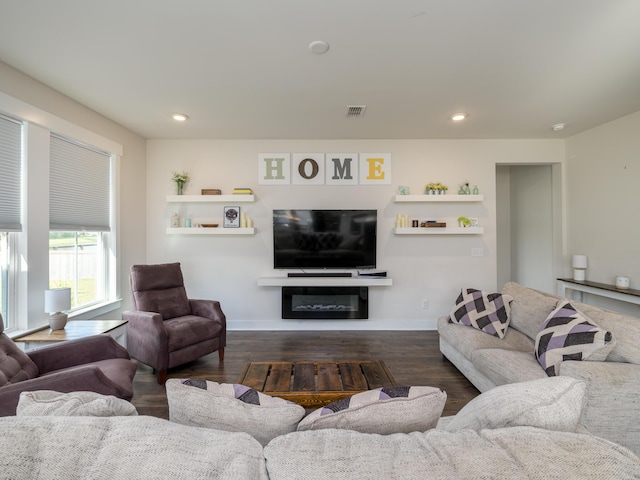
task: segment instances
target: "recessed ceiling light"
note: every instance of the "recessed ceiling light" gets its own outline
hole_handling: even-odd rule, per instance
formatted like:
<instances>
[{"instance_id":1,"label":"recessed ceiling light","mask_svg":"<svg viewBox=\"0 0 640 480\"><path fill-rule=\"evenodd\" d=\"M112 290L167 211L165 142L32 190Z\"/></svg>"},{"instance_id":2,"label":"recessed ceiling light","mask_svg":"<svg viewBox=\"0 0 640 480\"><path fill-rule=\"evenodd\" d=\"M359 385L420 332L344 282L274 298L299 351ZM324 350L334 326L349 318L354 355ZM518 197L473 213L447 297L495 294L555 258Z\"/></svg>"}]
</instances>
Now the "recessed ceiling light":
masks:
<instances>
[{"instance_id":1,"label":"recessed ceiling light","mask_svg":"<svg viewBox=\"0 0 640 480\"><path fill-rule=\"evenodd\" d=\"M552 127L551 127L553 131L560 131L564 129L566 125L565 123L559 123L552 125Z\"/></svg>"},{"instance_id":2,"label":"recessed ceiling light","mask_svg":"<svg viewBox=\"0 0 640 480\"><path fill-rule=\"evenodd\" d=\"M455 121L456 122L461 121L466 119L468 115L465 113L455 113L450 116L451 120Z\"/></svg>"},{"instance_id":3,"label":"recessed ceiling light","mask_svg":"<svg viewBox=\"0 0 640 480\"><path fill-rule=\"evenodd\" d=\"M172 115L172 117L175 121L182 122L186 121L189 117L187 115L179 113L176 113Z\"/></svg>"},{"instance_id":4,"label":"recessed ceiling light","mask_svg":"<svg viewBox=\"0 0 640 480\"><path fill-rule=\"evenodd\" d=\"M327 42L323 41L314 41L309 44L309 50L313 53L318 54L322 54L326 53L329 49L329 45Z\"/></svg>"}]
</instances>

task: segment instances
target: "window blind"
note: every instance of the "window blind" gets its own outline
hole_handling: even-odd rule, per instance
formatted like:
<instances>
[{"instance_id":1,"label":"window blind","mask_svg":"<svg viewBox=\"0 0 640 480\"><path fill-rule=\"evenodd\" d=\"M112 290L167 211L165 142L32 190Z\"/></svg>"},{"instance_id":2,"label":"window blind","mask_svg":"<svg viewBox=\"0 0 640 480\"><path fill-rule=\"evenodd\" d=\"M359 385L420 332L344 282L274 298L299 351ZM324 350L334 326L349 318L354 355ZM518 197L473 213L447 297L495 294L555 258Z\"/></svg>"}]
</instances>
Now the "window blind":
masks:
<instances>
[{"instance_id":1,"label":"window blind","mask_svg":"<svg viewBox=\"0 0 640 480\"><path fill-rule=\"evenodd\" d=\"M65 231L110 231L111 155L52 134L50 149L50 230Z\"/></svg>"},{"instance_id":2,"label":"window blind","mask_svg":"<svg viewBox=\"0 0 640 480\"><path fill-rule=\"evenodd\" d=\"M0 231L11 232L21 231L21 213L22 183L21 152L22 124L18 121L0 115Z\"/></svg>"}]
</instances>

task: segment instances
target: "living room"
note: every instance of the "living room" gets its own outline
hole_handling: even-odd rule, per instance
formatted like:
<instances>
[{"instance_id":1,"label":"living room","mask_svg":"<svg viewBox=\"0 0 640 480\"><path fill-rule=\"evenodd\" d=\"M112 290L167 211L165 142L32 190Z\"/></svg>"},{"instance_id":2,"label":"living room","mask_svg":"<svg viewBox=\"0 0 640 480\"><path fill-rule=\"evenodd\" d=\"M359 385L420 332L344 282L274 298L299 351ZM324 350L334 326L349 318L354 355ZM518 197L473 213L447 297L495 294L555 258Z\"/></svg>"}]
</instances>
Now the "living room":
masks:
<instances>
[{"instance_id":1,"label":"living room","mask_svg":"<svg viewBox=\"0 0 640 480\"><path fill-rule=\"evenodd\" d=\"M120 311L129 308L128 271L131 264L181 261L190 295L222 301L232 329L434 329L437 317L447 312L462 286L497 290L507 279L555 293L556 278L570 276L572 254L584 254L589 258L588 279L611 284L617 275L629 276L633 287L640 266L635 243L640 227L634 221L634 189L638 179L636 132L640 113L627 105L629 113L580 132L579 125L567 124L565 131L553 132L550 125L539 125L539 138L464 138L464 131L447 134L456 138L377 138L371 137L290 139L286 132L278 139L192 138L174 139L188 125L180 125L166 138L144 138L5 63L0 78L4 112L18 114L24 109L12 105L17 100L40 110L30 114L35 119L42 118L42 111L122 146L117 187L119 193L117 294L122 300ZM273 275L272 210L276 208L365 208L378 210L377 268L388 272L392 287L371 287L368 321L282 321L279 288L258 286L258 278ZM390 182L383 185L260 185L258 156L274 152L297 153L374 152L390 154ZM236 186L252 187L256 201L241 208L253 219L256 233L252 236L194 236L166 234L172 213L199 216L194 222L221 221L223 205L167 204L167 196L176 193L171 177L173 171L187 171L191 178L185 193L193 196L206 188L216 188L228 195ZM511 217L501 218L497 209L508 203L504 197L498 202L506 177L496 174L497 168L510 168L516 175L518 166L539 166L550 170L545 184L534 187L554 199L543 215L525 198L511 203L526 204ZM393 233L398 213L420 220L445 220L452 224L458 216L477 217L484 234L459 236L400 236ZM393 203L399 184L408 186L412 194L422 194L427 183L438 181L447 184L452 195L464 181L477 186L484 199L476 203L421 204ZM46 264L36 256L29 271L26 316L45 322L41 291L46 288ZM29 216L37 230L44 205ZM616 303L615 307L637 316L637 307ZM507 222L521 218L526 219L516 232ZM524 179L511 195L527 189ZM602 106L605 98L593 98L594 105ZM118 315L118 310L101 316L108 319ZM37 179L31 191L42 191ZM535 244L547 244L540 254Z\"/></svg>"},{"instance_id":2,"label":"living room","mask_svg":"<svg viewBox=\"0 0 640 480\"><path fill-rule=\"evenodd\" d=\"M219 299L226 315L228 331L343 331L436 330L438 318L449 313L461 288L469 287L498 292L507 281L557 294L557 278L573 276L572 255L588 256L587 280L613 285L617 276L628 276L632 289L640 288L639 224L636 220L640 179L640 73L628 39L638 37L631 20L638 7L622 1L584 6L574 0L565 8L544 1L534 18L559 17L559 25L536 23L523 37L532 43L565 30L593 32L581 41L594 58L574 65L578 74L562 66L583 49L567 47L563 54L530 52L551 58L544 69L532 58L538 76L548 73L557 84L519 84L514 94L509 78L500 84L506 98L527 97L510 118L498 119L486 97L480 109L470 94L492 83L495 63L520 54L497 55L508 39L483 40L483 46L497 48L484 64L462 73L468 75L466 95L447 105L436 102L432 93L414 109L432 112L423 127L397 132L401 114L388 106L401 97L405 114L413 102L399 95L419 54L406 55L405 72L386 77L377 88L352 90L331 101L334 117L316 118L307 108L277 124L267 115L254 122L252 111L245 111L246 131L236 116L233 134L219 117L206 123L196 112L197 104L163 93L167 102L136 106L145 113L132 120L99 107L91 94L107 75L107 83L130 83L132 88L122 95L122 111L154 86L153 82L141 83L138 72L113 66L98 71L102 80L69 90L63 78L73 76L44 63L38 54L23 64L4 36L12 36L27 13L18 5L0 24L0 113L29 121L30 141L56 131L93 145L118 149L114 230L117 244L114 298L107 310L85 311L77 319L113 319L132 308L129 280L131 265L180 261L189 297ZM386 271L390 284L369 286L368 319L282 319L280 286L267 286L260 280L287 274L274 268L273 211L279 209L364 209L377 211L376 269ZM43 293L48 286L48 225L47 176L40 173L45 164L34 163L26 172L25 263L16 300L15 333L47 325ZM388 182L381 184L270 184L260 180L261 157L274 154L388 155ZM317 26L308 33L298 31L301 68L310 74L296 78L309 98L320 94L325 87L316 77L344 50L343 35L333 37ZM215 223L224 231L223 207L236 206L252 220L255 231L250 235L169 233L173 213L196 224ZM476 218L483 233L465 235L400 235L394 232L399 213L422 222L434 220L455 228L459 216ZM410 195L423 195L429 182L444 182L453 196L465 181L478 188L481 202L397 202L400 186L409 187ZM254 202L177 202L170 198L176 194L173 172L188 172L184 196L199 195L203 189L218 189L227 196L237 187L252 188ZM166 59L151 68L151 54L138 53L142 71L146 68L178 85L189 68L176 59L180 71L171 73ZM639 306L589 295L586 302L638 317ZM491 4L499 26L516 16L521 27L530 7L512 11L502 2ZM257 111L272 109L274 119L289 99L267 91L267 98L255 103ZM430 5L398 6L404 18L428 18ZM225 83L205 89L204 85L176 87L208 97L231 87ZM353 101L368 106L362 119L345 119L342 110ZM599 69L611 72L602 83L585 92L586 78ZM267 56L284 43L275 35L252 55ZM517 131L518 115L527 110L541 123ZM309 42L325 37L331 48L320 55L307 49ZM241 84L254 73L239 60L237 82ZM191 116L184 124L174 124L168 115L178 110ZM458 111L470 112L467 121L453 125L448 116ZM571 114L558 107L557 96L572 98ZM488 97L498 109L508 109L494 89ZM441 59L434 69L457 71L459 67ZM355 20L359 9L345 6L345 19ZM387 83L394 84L392 97L380 102ZM290 57L283 53L273 67L284 69ZM591 48L604 37L612 41L606 49ZM456 44L455 55L469 48L473 40L466 36L467 46ZM374 10L375 25L381 24L384 10ZM51 53L39 42L29 50ZM609 59L613 50L630 56ZM236 98L228 97L229 119ZM473 17L459 12L465 26ZM173 60L181 56L168 48L166 53ZM123 26L122 39L132 34ZM552 128L559 122L566 123L563 129Z\"/></svg>"}]
</instances>

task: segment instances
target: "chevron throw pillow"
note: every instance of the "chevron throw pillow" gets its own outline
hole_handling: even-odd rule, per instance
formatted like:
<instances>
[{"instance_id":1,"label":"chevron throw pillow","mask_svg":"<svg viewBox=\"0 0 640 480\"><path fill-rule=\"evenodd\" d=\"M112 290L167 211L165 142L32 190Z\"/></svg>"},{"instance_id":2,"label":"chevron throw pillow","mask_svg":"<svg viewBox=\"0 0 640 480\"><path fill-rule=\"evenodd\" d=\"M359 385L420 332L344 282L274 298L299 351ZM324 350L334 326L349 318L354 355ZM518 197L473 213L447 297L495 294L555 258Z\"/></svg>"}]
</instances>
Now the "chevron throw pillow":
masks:
<instances>
[{"instance_id":1,"label":"chevron throw pillow","mask_svg":"<svg viewBox=\"0 0 640 480\"><path fill-rule=\"evenodd\" d=\"M450 313L449 322L473 327L486 333L503 339L507 331L510 320L510 314L511 310L510 305L513 300L513 296L497 293L488 293L480 290L469 288L461 290L455 304Z\"/></svg>"},{"instance_id":2,"label":"chevron throw pillow","mask_svg":"<svg viewBox=\"0 0 640 480\"><path fill-rule=\"evenodd\" d=\"M535 353L536 357L548 376L558 376L561 363L566 360L579 360L604 361L615 344L612 333L602 329L591 320L577 310L566 300L560 300L557 307L547 318L536 337L535 346Z\"/></svg>"}]
</instances>

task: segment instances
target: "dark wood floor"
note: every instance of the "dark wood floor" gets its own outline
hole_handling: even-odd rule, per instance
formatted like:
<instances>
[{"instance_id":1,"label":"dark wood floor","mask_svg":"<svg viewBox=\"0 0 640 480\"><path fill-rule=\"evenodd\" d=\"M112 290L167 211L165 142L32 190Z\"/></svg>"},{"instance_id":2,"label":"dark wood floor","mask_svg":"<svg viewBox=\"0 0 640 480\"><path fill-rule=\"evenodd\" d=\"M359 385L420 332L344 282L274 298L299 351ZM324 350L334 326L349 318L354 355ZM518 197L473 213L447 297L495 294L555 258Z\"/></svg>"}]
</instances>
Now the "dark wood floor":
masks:
<instances>
[{"instance_id":1,"label":"dark wood floor","mask_svg":"<svg viewBox=\"0 0 640 480\"><path fill-rule=\"evenodd\" d=\"M219 362L216 352L184 366L169 370L168 378L202 378L221 383L236 383L247 362L256 361L293 361L358 360L383 360L396 381L402 385L436 386L447 392L448 398L443 415L453 415L478 394L478 390L440 353L438 346L438 334L434 331L373 331L369 332L339 331L306 332L298 331L228 331L224 363ZM168 419L168 408L164 386L159 386L150 367L140 364L134 382L134 397L132 401L140 415L149 415Z\"/></svg>"}]
</instances>

